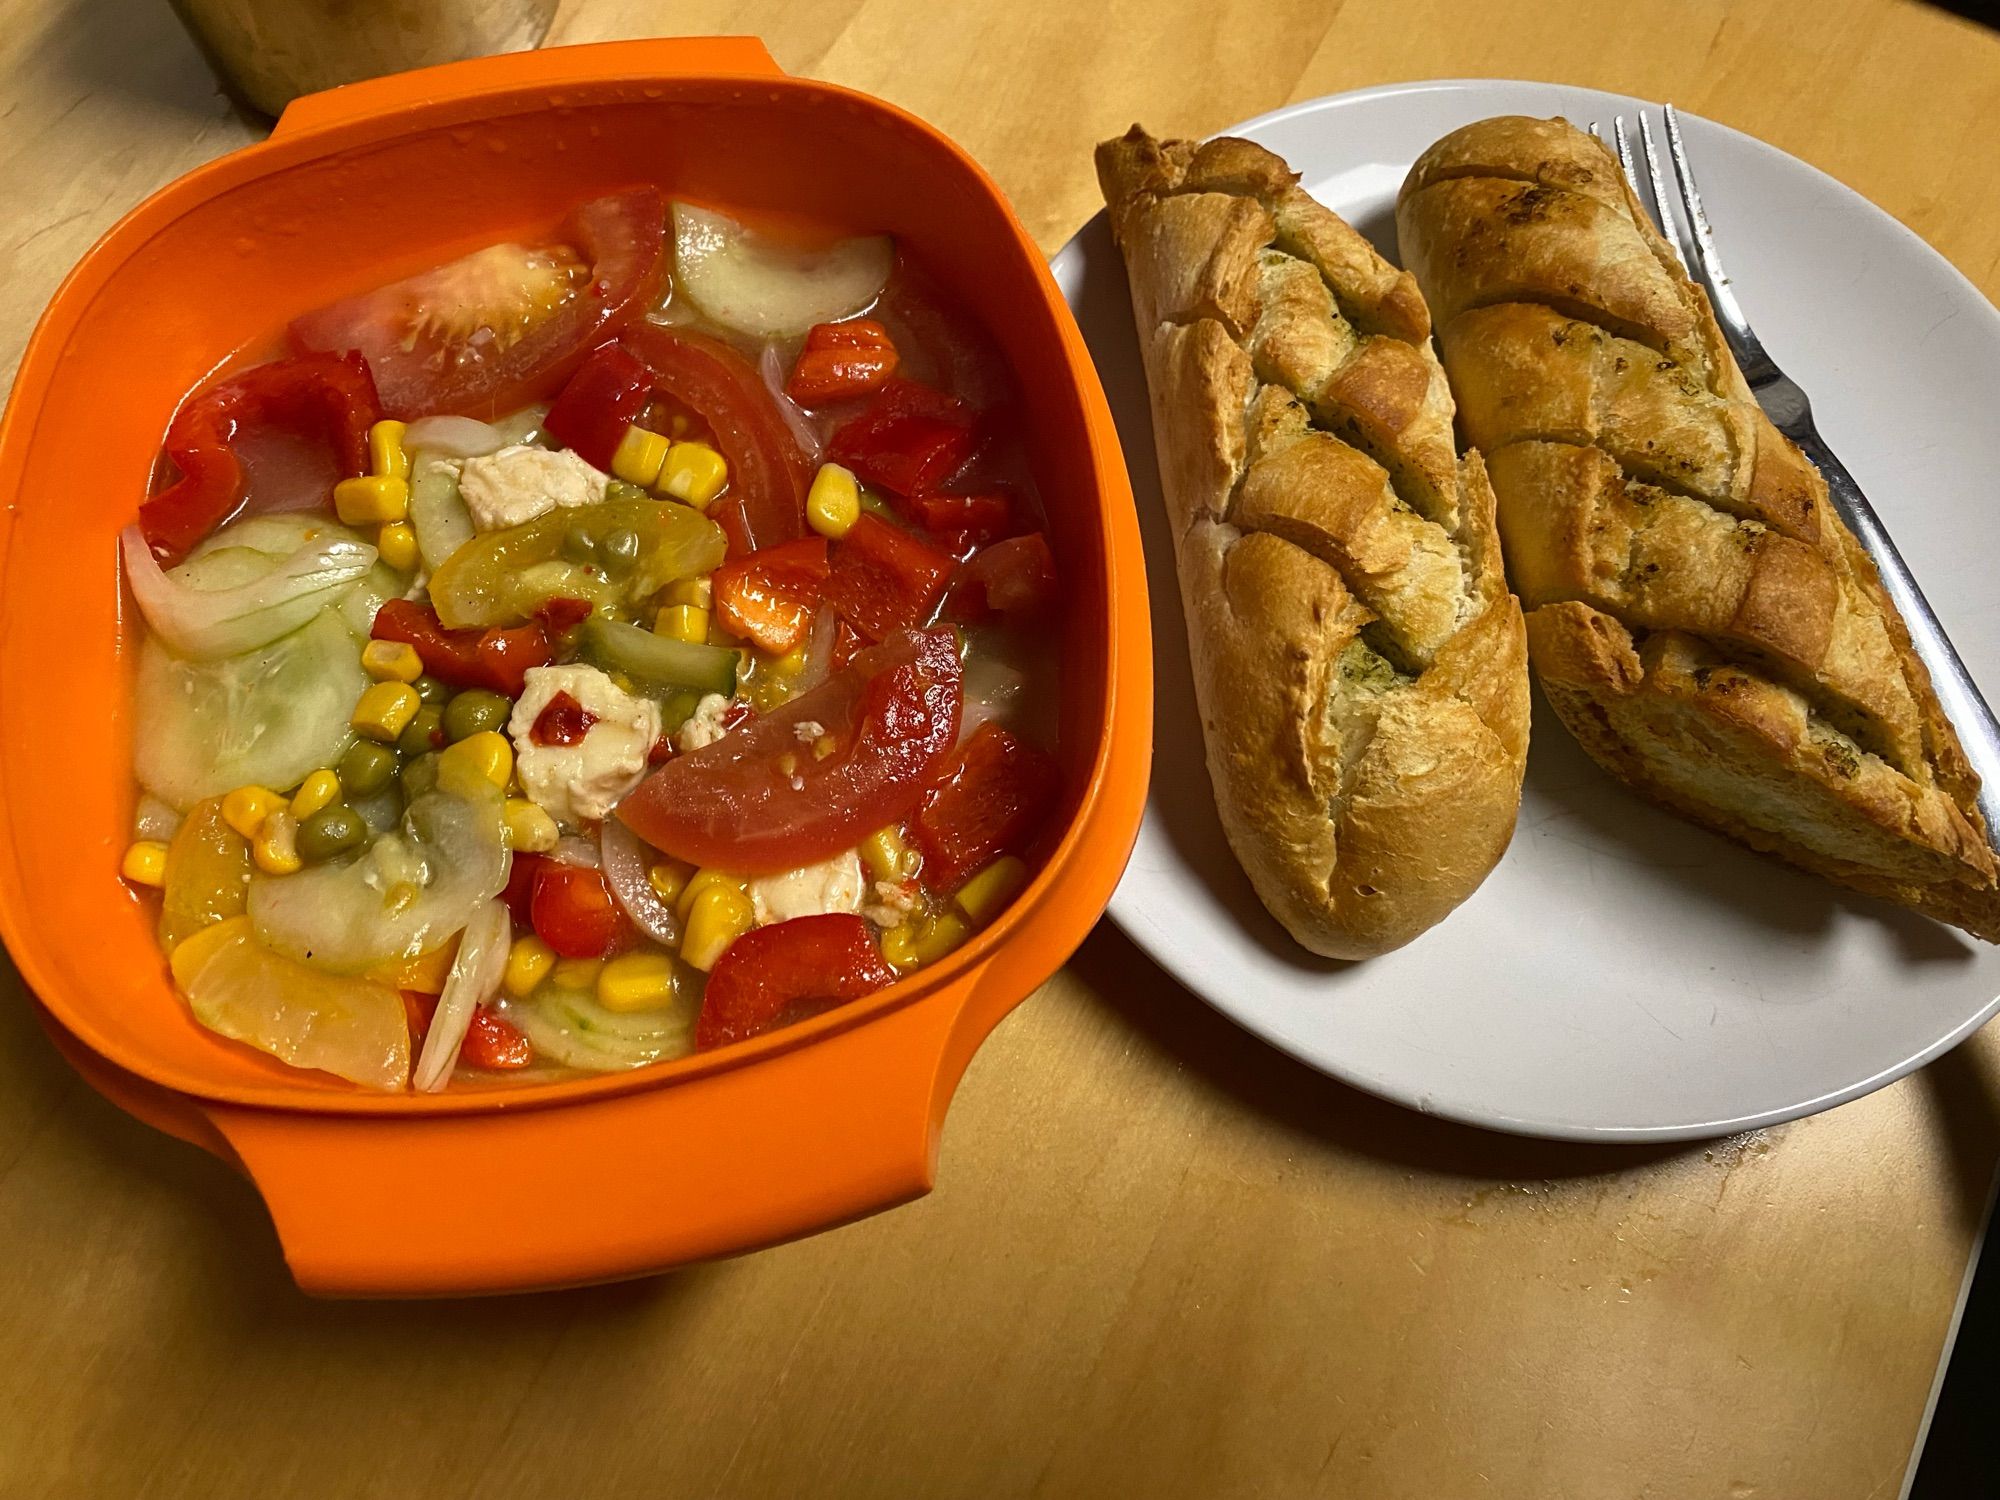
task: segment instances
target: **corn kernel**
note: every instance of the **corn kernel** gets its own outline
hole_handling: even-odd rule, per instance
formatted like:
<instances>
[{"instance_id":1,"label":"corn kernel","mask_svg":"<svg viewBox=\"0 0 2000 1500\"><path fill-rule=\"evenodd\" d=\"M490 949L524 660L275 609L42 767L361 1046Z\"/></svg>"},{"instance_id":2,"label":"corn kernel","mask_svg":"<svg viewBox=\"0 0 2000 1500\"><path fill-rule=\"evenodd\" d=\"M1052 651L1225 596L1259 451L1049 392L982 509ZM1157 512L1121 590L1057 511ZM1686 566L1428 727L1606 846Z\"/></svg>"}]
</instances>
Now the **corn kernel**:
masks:
<instances>
[{"instance_id":1,"label":"corn kernel","mask_svg":"<svg viewBox=\"0 0 2000 1500\"><path fill-rule=\"evenodd\" d=\"M291 801L289 810L294 818L302 820L322 811L340 798L342 788L337 775L330 770L322 769L310 773L301 784Z\"/></svg>"},{"instance_id":2,"label":"corn kernel","mask_svg":"<svg viewBox=\"0 0 2000 1500\"><path fill-rule=\"evenodd\" d=\"M675 914L685 927L689 919L692 906L703 890L719 884L741 893L745 893L746 883L743 878L714 868L705 867L695 871L685 882L675 902Z\"/></svg>"},{"instance_id":3,"label":"corn kernel","mask_svg":"<svg viewBox=\"0 0 2000 1500\"><path fill-rule=\"evenodd\" d=\"M806 504L807 520L814 531L833 540L844 538L857 521L860 511L860 489L854 474L841 465L829 463L821 465L812 482Z\"/></svg>"},{"instance_id":4,"label":"corn kernel","mask_svg":"<svg viewBox=\"0 0 2000 1500\"><path fill-rule=\"evenodd\" d=\"M296 848L297 821L283 807L267 815L251 840L252 855L257 866L266 873L276 875L296 873L303 864Z\"/></svg>"},{"instance_id":5,"label":"corn kernel","mask_svg":"<svg viewBox=\"0 0 2000 1500\"><path fill-rule=\"evenodd\" d=\"M970 935L971 930L965 919L956 913L948 912L914 920L903 924L885 934L882 940L884 958L901 974L935 963L963 944Z\"/></svg>"},{"instance_id":6,"label":"corn kernel","mask_svg":"<svg viewBox=\"0 0 2000 1500\"><path fill-rule=\"evenodd\" d=\"M984 926L1019 894L1027 882L1028 872L1025 863L1016 856L1006 855L994 860L968 878L954 896L955 903L976 925Z\"/></svg>"},{"instance_id":7,"label":"corn kernel","mask_svg":"<svg viewBox=\"0 0 2000 1500\"><path fill-rule=\"evenodd\" d=\"M648 882L661 901L671 907L675 905L686 885L690 871L678 861L667 861L653 865L648 871Z\"/></svg>"},{"instance_id":8,"label":"corn kernel","mask_svg":"<svg viewBox=\"0 0 2000 1500\"><path fill-rule=\"evenodd\" d=\"M707 575L680 579L667 586L662 595L665 604L694 606L706 610L712 608L712 578Z\"/></svg>"},{"instance_id":9,"label":"corn kernel","mask_svg":"<svg viewBox=\"0 0 2000 1500\"><path fill-rule=\"evenodd\" d=\"M864 838L859 847L859 854L872 879L897 883L915 877L921 865L921 857L906 842L897 826L889 825Z\"/></svg>"},{"instance_id":10,"label":"corn kernel","mask_svg":"<svg viewBox=\"0 0 2000 1500\"><path fill-rule=\"evenodd\" d=\"M657 483L671 447L668 438L635 424L628 425L614 453L611 470L616 478L649 489Z\"/></svg>"},{"instance_id":11,"label":"corn kernel","mask_svg":"<svg viewBox=\"0 0 2000 1500\"><path fill-rule=\"evenodd\" d=\"M533 802L524 798L509 797L504 804L503 823L509 847L517 852L544 853L554 848L559 836L558 826L550 814Z\"/></svg>"},{"instance_id":12,"label":"corn kernel","mask_svg":"<svg viewBox=\"0 0 2000 1500\"><path fill-rule=\"evenodd\" d=\"M705 972L711 970L726 950L754 925L754 910L750 899L743 891L723 880L703 887L695 896L688 915L681 950L682 958L693 967Z\"/></svg>"},{"instance_id":13,"label":"corn kernel","mask_svg":"<svg viewBox=\"0 0 2000 1500\"><path fill-rule=\"evenodd\" d=\"M286 805L286 799L260 785L245 785L231 791L224 796L221 809L224 820L245 839L254 838L265 819L270 813Z\"/></svg>"},{"instance_id":14,"label":"corn kernel","mask_svg":"<svg viewBox=\"0 0 2000 1500\"><path fill-rule=\"evenodd\" d=\"M803 644L788 652L771 659L769 665L771 671L784 678L795 678L803 671L806 657L806 648Z\"/></svg>"},{"instance_id":15,"label":"corn kernel","mask_svg":"<svg viewBox=\"0 0 2000 1500\"><path fill-rule=\"evenodd\" d=\"M383 913L386 918L393 919L409 909L421 894L422 888L411 881L397 881L388 887L383 896Z\"/></svg>"},{"instance_id":16,"label":"corn kernel","mask_svg":"<svg viewBox=\"0 0 2000 1500\"><path fill-rule=\"evenodd\" d=\"M126 880L136 884L158 887L164 884L166 866L167 844L154 840L138 840L128 847L121 864L121 873Z\"/></svg>"},{"instance_id":17,"label":"corn kernel","mask_svg":"<svg viewBox=\"0 0 2000 1500\"><path fill-rule=\"evenodd\" d=\"M393 522L382 526L377 535L377 546L381 561L398 572L411 572L416 568L420 554L416 532L407 522Z\"/></svg>"},{"instance_id":18,"label":"corn kernel","mask_svg":"<svg viewBox=\"0 0 2000 1500\"><path fill-rule=\"evenodd\" d=\"M374 475L407 480L410 473L410 460L404 446L407 426L404 422L390 419L376 421L369 429L368 444L371 471Z\"/></svg>"},{"instance_id":19,"label":"corn kernel","mask_svg":"<svg viewBox=\"0 0 2000 1500\"><path fill-rule=\"evenodd\" d=\"M655 633L676 640L696 644L706 643L708 636L711 615L707 609L691 605L668 605L658 611L654 626Z\"/></svg>"},{"instance_id":20,"label":"corn kernel","mask_svg":"<svg viewBox=\"0 0 2000 1500\"><path fill-rule=\"evenodd\" d=\"M595 958L565 958L555 958L550 971L550 981L560 988L578 990L593 988L604 965L604 960Z\"/></svg>"},{"instance_id":21,"label":"corn kernel","mask_svg":"<svg viewBox=\"0 0 2000 1500\"><path fill-rule=\"evenodd\" d=\"M512 777L514 758L512 747L505 735L497 731L487 730L472 735L451 745L440 754L439 769L441 777L476 772L504 790Z\"/></svg>"},{"instance_id":22,"label":"corn kernel","mask_svg":"<svg viewBox=\"0 0 2000 1500\"><path fill-rule=\"evenodd\" d=\"M373 680L414 683L423 673L422 661L414 647L402 642L371 640L362 648L361 661L364 670Z\"/></svg>"},{"instance_id":23,"label":"corn kernel","mask_svg":"<svg viewBox=\"0 0 2000 1500\"><path fill-rule=\"evenodd\" d=\"M342 480L335 485L333 493L336 512L341 521L349 525L403 522L408 515L409 485L406 479L381 475L370 475Z\"/></svg>"},{"instance_id":24,"label":"corn kernel","mask_svg":"<svg viewBox=\"0 0 2000 1500\"><path fill-rule=\"evenodd\" d=\"M363 692L350 719L351 726L364 736L385 743L395 742L421 707L421 700L415 686L394 680L378 682Z\"/></svg>"},{"instance_id":25,"label":"corn kernel","mask_svg":"<svg viewBox=\"0 0 2000 1500\"><path fill-rule=\"evenodd\" d=\"M539 937L529 934L516 939L510 948L503 975L502 986L509 996L519 999L529 996L550 973L556 962L554 951Z\"/></svg>"},{"instance_id":26,"label":"corn kernel","mask_svg":"<svg viewBox=\"0 0 2000 1500\"><path fill-rule=\"evenodd\" d=\"M620 1012L659 1008L670 1003L675 996L675 964L670 954L649 951L627 953L607 961L597 977L597 1000L608 1009Z\"/></svg>"},{"instance_id":27,"label":"corn kernel","mask_svg":"<svg viewBox=\"0 0 2000 1500\"><path fill-rule=\"evenodd\" d=\"M245 914L212 923L188 935L173 947L170 957L170 967L176 982L183 990L189 988L194 978L216 953L239 938L251 936L252 930L251 919Z\"/></svg>"},{"instance_id":28,"label":"corn kernel","mask_svg":"<svg viewBox=\"0 0 2000 1500\"><path fill-rule=\"evenodd\" d=\"M699 509L705 509L719 494L728 478L728 466L720 453L706 443L684 441L671 444L656 487L669 496Z\"/></svg>"}]
</instances>

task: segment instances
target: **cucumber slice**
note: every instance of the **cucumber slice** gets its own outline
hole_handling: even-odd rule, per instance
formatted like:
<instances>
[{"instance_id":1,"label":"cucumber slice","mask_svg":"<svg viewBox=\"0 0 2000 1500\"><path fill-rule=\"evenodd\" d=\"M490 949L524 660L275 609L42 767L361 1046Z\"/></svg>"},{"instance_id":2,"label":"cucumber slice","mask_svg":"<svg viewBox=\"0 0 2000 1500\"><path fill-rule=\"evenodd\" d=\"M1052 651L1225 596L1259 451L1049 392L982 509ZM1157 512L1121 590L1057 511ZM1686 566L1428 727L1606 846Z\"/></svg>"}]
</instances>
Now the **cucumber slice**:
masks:
<instances>
[{"instance_id":1,"label":"cucumber slice","mask_svg":"<svg viewBox=\"0 0 2000 1500\"><path fill-rule=\"evenodd\" d=\"M425 566L434 573L460 547L474 538L475 526L459 492L459 463L430 452L421 452L414 459L411 481L409 516Z\"/></svg>"},{"instance_id":2,"label":"cucumber slice","mask_svg":"<svg viewBox=\"0 0 2000 1500\"><path fill-rule=\"evenodd\" d=\"M585 994L546 984L529 1000L504 999L496 1004L495 1011L522 1031L537 1051L572 1067L596 1071L619 1071L679 1057L693 1050L693 1032L700 1004L693 985L678 986L674 1002L662 1008L626 1013L610 1011Z\"/></svg>"},{"instance_id":3,"label":"cucumber slice","mask_svg":"<svg viewBox=\"0 0 2000 1500\"><path fill-rule=\"evenodd\" d=\"M735 690L739 653L732 648L679 641L628 624L591 617L579 631L578 650L583 659L607 672L624 672L636 685L661 694L684 690L730 696Z\"/></svg>"},{"instance_id":4,"label":"cucumber slice","mask_svg":"<svg viewBox=\"0 0 2000 1500\"><path fill-rule=\"evenodd\" d=\"M675 284L707 317L758 339L801 335L815 324L848 318L867 310L879 299L894 262L893 242L885 236L844 239L818 251L801 250L775 241L726 216L682 202L673 204L675 240Z\"/></svg>"},{"instance_id":5,"label":"cucumber slice","mask_svg":"<svg viewBox=\"0 0 2000 1500\"><path fill-rule=\"evenodd\" d=\"M135 691L135 769L139 782L156 796L182 810L247 783L283 790L297 785L310 771L333 764L353 739L348 717L368 684L353 637L337 610L325 610L295 631L253 651L205 662L180 659L149 635L140 644Z\"/></svg>"}]
</instances>

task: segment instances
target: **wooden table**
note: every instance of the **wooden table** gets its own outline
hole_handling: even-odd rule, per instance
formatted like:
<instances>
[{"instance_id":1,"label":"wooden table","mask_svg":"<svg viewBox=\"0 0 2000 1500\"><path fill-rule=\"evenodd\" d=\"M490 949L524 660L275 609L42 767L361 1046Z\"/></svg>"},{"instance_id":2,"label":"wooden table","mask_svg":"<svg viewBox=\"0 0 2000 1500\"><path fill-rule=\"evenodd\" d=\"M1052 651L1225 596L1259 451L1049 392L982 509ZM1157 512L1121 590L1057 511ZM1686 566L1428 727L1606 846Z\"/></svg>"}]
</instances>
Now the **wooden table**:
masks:
<instances>
[{"instance_id":1,"label":"wooden table","mask_svg":"<svg viewBox=\"0 0 2000 1500\"><path fill-rule=\"evenodd\" d=\"M1234 1031L1103 926L1064 974L999 1030L971 1067L949 1119L938 1191L917 1205L775 1251L637 1284L476 1304L325 1305L294 1291L254 1194L219 1163L133 1123L80 1085L45 1042L0 963L0 1341L0 1495L403 1496L1330 1496L1859 1500L1898 1493L2000 1144L2000 1043L1990 1034L1901 1085L1813 1120L1704 1148L1647 1152L1533 1145L1422 1120L1333 1085ZM2000 39L1934 10L1873 0L1616 0L1562 7L1531 0L1123 0L1103 5L985 0L573 0L551 41L695 30L760 32L784 66L876 92L936 122L990 166L1051 252L1097 207L1088 145L1140 117L1156 129L1200 134L1292 99L1420 76L1536 76L1666 98L1769 139L1840 177L1920 231L1990 294L2000 292L2000 216L1991 121L2000 104ZM155 186L261 131L227 104L163 5L135 0L0 0L0 368L12 369L35 313L88 242Z\"/></svg>"}]
</instances>

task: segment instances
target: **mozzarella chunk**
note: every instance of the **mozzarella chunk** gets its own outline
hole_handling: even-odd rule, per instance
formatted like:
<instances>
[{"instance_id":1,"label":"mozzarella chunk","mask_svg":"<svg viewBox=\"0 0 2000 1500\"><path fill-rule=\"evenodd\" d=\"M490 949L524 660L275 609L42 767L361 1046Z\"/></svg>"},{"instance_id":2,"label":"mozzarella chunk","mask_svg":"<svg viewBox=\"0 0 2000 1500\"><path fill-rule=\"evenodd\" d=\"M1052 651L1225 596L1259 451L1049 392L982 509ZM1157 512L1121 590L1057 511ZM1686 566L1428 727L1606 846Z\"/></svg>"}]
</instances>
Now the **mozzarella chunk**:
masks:
<instances>
[{"instance_id":1,"label":"mozzarella chunk","mask_svg":"<svg viewBox=\"0 0 2000 1500\"><path fill-rule=\"evenodd\" d=\"M652 750L661 733L661 711L654 701L624 692L608 675L592 667L575 664L532 668L525 673L525 689L514 707L508 726L516 751L515 771L524 794L560 822L573 828L602 818L646 776ZM539 745L531 734L537 718L559 693L567 693L595 718L580 741L572 745Z\"/></svg>"},{"instance_id":2,"label":"mozzarella chunk","mask_svg":"<svg viewBox=\"0 0 2000 1500\"><path fill-rule=\"evenodd\" d=\"M528 445L511 445L493 453L464 459L458 488L477 530L486 532L524 524L560 507L572 508L603 501L609 477L569 450L556 451Z\"/></svg>"},{"instance_id":3,"label":"mozzarella chunk","mask_svg":"<svg viewBox=\"0 0 2000 1500\"><path fill-rule=\"evenodd\" d=\"M775 874L752 878L747 887L758 926L808 916L835 913L859 914L868 885L857 852L849 850L826 861Z\"/></svg>"},{"instance_id":4,"label":"mozzarella chunk","mask_svg":"<svg viewBox=\"0 0 2000 1500\"><path fill-rule=\"evenodd\" d=\"M711 693L701 697L694 711L681 727L676 738L676 746L682 754L703 748L721 738L728 732L721 721L734 700L724 695Z\"/></svg>"},{"instance_id":5,"label":"mozzarella chunk","mask_svg":"<svg viewBox=\"0 0 2000 1500\"><path fill-rule=\"evenodd\" d=\"M861 914L885 930L894 929L908 920L917 906L917 888L914 882L876 881L873 886L874 900L862 907Z\"/></svg>"}]
</instances>

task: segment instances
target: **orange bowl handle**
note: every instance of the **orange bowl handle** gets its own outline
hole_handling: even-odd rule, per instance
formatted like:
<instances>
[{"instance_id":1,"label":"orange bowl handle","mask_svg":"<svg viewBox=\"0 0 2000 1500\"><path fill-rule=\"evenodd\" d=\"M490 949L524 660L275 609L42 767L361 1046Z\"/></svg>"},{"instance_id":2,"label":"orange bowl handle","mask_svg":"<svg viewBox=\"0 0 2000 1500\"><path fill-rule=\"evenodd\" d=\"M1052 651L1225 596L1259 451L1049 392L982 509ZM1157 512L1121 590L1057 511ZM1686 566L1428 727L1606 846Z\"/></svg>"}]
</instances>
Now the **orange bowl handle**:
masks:
<instances>
[{"instance_id":1,"label":"orange bowl handle","mask_svg":"<svg viewBox=\"0 0 2000 1500\"><path fill-rule=\"evenodd\" d=\"M975 1035L995 1018L973 1002L974 976L895 1011L788 1051L661 1086L567 1105L460 1115L333 1115L202 1105L267 1202L292 1272L303 1290L324 1295L441 1295L513 1290L621 1278L766 1245L866 1215L921 1195L933 1184L942 1116Z\"/></svg>"},{"instance_id":2,"label":"orange bowl handle","mask_svg":"<svg viewBox=\"0 0 2000 1500\"><path fill-rule=\"evenodd\" d=\"M363 118L396 112L413 104L437 98L465 98L527 85L554 88L611 78L718 76L757 79L784 75L759 38L744 36L644 39L549 48L481 57L370 79L304 96L288 104L274 125L270 139L275 140Z\"/></svg>"}]
</instances>

